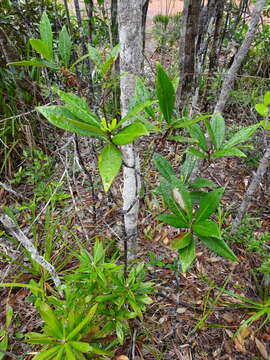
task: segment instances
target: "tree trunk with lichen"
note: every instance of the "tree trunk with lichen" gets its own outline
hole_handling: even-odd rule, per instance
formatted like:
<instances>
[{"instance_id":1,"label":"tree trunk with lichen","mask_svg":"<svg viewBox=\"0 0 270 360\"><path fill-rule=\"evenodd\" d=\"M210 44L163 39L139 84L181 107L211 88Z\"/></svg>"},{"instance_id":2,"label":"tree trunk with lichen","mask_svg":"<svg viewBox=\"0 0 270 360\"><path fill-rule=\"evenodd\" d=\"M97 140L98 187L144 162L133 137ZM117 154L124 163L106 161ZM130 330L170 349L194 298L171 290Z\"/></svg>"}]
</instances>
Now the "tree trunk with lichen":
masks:
<instances>
[{"instance_id":1,"label":"tree trunk with lichen","mask_svg":"<svg viewBox=\"0 0 270 360\"><path fill-rule=\"evenodd\" d=\"M119 37L121 46L120 57L120 72L126 74L120 79L121 95L121 111L122 117L126 115L129 109L130 100L132 99L134 94L136 77L141 74L143 57L142 52L142 0L136 0L130 1L122 0L118 0L118 15ZM125 229L126 243L128 246L128 257L131 258L135 256L138 247L137 242L137 228L139 205L140 179L139 172L139 158L133 143L122 147L124 165L123 170L124 180L123 191L122 195L123 199L124 225Z\"/></svg>"}]
</instances>

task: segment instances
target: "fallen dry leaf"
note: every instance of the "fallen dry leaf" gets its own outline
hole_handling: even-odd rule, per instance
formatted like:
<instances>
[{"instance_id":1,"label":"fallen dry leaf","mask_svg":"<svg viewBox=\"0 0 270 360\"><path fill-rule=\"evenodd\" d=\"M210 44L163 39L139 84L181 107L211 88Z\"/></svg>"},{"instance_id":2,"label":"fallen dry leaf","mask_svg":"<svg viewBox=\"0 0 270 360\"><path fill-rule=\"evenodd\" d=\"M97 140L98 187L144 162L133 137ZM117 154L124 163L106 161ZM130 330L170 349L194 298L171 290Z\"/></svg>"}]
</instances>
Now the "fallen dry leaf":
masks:
<instances>
[{"instance_id":1,"label":"fallen dry leaf","mask_svg":"<svg viewBox=\"0 0 270 360\"><path fill-rule=\"evenodd\" d=\"M260 353L265 360L269 359L268 357L268 353L265 345L261 341L256 338L255 337L255 342L258 349Z\"/></svg>"}]
</instances>

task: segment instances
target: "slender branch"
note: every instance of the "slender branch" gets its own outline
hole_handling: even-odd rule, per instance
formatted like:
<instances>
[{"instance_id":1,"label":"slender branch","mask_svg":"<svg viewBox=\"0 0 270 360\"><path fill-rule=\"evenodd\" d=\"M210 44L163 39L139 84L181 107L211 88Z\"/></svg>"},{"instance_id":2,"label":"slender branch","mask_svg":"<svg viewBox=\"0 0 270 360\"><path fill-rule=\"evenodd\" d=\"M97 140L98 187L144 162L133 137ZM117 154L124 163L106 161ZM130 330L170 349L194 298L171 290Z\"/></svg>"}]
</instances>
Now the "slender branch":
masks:
<instances>
[{"instance_id":1,"label":"slender branch","mask_svg":"<svg viewBox=\"0 0 270 360\"><path fill-rule=\"evenodd\" d=\"M250 202L252 197L255 192L265 173L270 163L270 144L264 154L263 158L261 160L258 168L245 194L236 216L233 222L231 230L232 233L236 231L242 220L244 214Z\"/></svg>"},{"instance_id":2,"label":"slender branch","mask_svg":"<svg viewBox=\"0 0 270 360\"><path fill-rule=\"evenodd\" d=\"M4 213L4 212L0 207L0 221L3 225L6 230L15 238L16 238L19 243L23 245L30 254L33 260L34 260L43 268L49 272L54 283L56 287L60 287L61 283L60 279L53 265L46 261L42 256L38 254L37 250L32 243L30 239L26 237L22 230L18 227L8 215ZM59 291L60 295L62 293Z\"/></svg>"}]
</instances>

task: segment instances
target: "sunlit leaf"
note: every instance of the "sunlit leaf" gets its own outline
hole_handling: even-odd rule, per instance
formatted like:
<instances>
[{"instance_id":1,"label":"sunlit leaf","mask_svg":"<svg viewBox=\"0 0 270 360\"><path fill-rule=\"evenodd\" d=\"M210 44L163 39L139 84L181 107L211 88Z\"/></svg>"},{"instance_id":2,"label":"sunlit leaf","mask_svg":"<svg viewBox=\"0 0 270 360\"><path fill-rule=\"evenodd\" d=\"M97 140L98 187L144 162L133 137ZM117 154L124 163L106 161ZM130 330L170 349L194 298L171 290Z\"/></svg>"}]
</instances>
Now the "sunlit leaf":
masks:
<instances>
[{"instance_id":1,"label":"sunlit leaf","mask_svg":"<svg viewBox=\"0 0 270 360\"><path fill-rule=\"evenodd\" d=\"M109 189L115 177L116 177L120 170L122 162L122 156L120 151L117 147L112 144L109 144L104 147L99 156L99 172L102 179L103 186L106 193Z\"/></svg>"},{"instance_id":2,"label":"sunlit leaf","mask_svg":"<svg viewBox=\"0 0 270 360\"><path fill-rule=\"evenodd\" d=\"M169 124L172 122L172 117L174 108L175 100L175 92L174 87L172 82L160 64L157 64L156 88L157 97L159 102L160 109L166 122Z\"/></svg>"}]
</instances>

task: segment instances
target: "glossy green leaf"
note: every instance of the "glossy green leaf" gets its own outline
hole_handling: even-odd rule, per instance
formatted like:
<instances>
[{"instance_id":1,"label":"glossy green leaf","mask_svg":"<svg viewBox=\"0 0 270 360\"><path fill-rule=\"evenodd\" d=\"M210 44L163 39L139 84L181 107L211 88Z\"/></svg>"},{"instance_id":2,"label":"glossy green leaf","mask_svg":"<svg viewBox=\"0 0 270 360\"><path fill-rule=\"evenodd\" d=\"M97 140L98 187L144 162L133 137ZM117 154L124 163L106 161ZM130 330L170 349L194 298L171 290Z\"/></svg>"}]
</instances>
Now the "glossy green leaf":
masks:
<instances>
[{"instance_id":1,"label":"glossy green leaf","mask_svg":"<svg viewBox=\"0 0 270 360\"><path fill-rule=\"evenodd\" d=\"M91 112L87 103L85 99L76 95L72 93L67 93L59 89L53 87L53 91L56 92L61 99L65 104L65 108L69 110L72 114L84 122L99 128L101 127L99 119L95 114Z\"/></svg>"},{"instance_id":2,"label":"glossy green leaf","mask_svg":"<svg viewBox=\"0 0 270 360\"><path fill-rule=\"evenodd\" d=\"M72 114L69 110L62 106L54 105L56 106L43 106L35 108L49 121L49 122L58 127L65 130L82 135L90 136L94 137L107 139L106 133L97 127L88 124L82 121Z\"/></svg>"},{"instance_id":3,"label":"glossy green leaf","mask_svg":"<svg viewBox=\"0 0 270 360\"><path fill-rule=\"evenodd\" d=\"M45 11L42 15L41 20L39 26L41 41L47 45L49 53L49 58L46 60L51 61L53 57L53 39L52 28L48 17Z\"/></svg>"},{"instance_id":4,"label":"glossy green leaf","mask_svg":"<svg viewBox=\"0 0 270 360\"><path fill-rule=\"evenodd\" d=\"M187 151L189 152L197 157L206 159L207 157L208 156L204 153L200 151L193 147L188 147Z\"/></svg>"},{"instance_id":5,"label":"glossy green leaf","mask_svg":"<svg viewBox=\"0 0 270 360\"><path fill-rule=\"evenodd\" d=\"M64 347L65 349L66 355L66 359L64 360L77 360L75 355L73 351L72 352L72 348L70 344L71 343L65 343Z\"/></svg>"},{"instance_id":6,"label":"glossy green leaf","mask_svg":"<svg viewBox=\"0 0 270 360\"><path fill-rule=\"evenodd\" d=\"M128 114L123 117L118 123L116 128L118 128L124 123L128 120L132 119L133 118L139 113L146 108L157 102L155 101L150 100L142 104L140 104L134 108L130 111L129 110Z\"/></svg>"},{"instance_id":7,"label":"glossy green leaf","mask_svg":"<svg viewBox=\"0 0 270 360\"><path fill-rule=\"evenodd\" d=\"M189 232L182 232L172 240L172 248L180 250L180 249L184 249L186 247L190 245L193 240L192 234Z\"/></svg>"},{"instance_id":8,"label":"glossy green leaf","mask_svg":"<svg viewBox=\"0 0 270 360\"><path fill-rule=\"evenodd\" d=\"M55 337L50 337L46 334L44 334L33 332L31 332L26 334L27 339L27 343L34 344L55 344Z\"/></svg>"},{"instance_id":9,"label":"glossy green leaf","mask_svg":"<svg viewBox=\"0 0 270 360\"><path fill-rule=\"evenodd\" d=\"M63 334L63 330L61 324L54 314L54 312L49 305L44 302L43 301L39 307L39 312L41 317L47 326L48 332L49 330L49 335L53 336L59 339L62 338Z\"/></svg>"},{"instance_id":10,"label":"glossy green leaf","mask_svg":"<svg viewBox=\"0 0 270 360\"><path fill-rule=\"evenodd\" d=\"M269 91L265 93L264 96L264 103L266 106L270 105L270 91Z\"/></svg>"},{"instance_id":11,"label":"glossy green leaf","mask_svg":"<svg viewBox=\"0 0 270 360\"><path fill-rule=\"evenodd\" d=\"M57 70L59 69L58 65L55 64L50 62L45 62L44 60L35 58L30 59L32 60L26 60L14 62L8 63L7 66L30 66L43 67L47 67Z\"/></svg>"},{"instance_id":12,"label":"glossy green leaf","mask_svg":"<svg viewBox=\"0 0 270 360\"><path fill-rule=\"evenodd\" d=\"M194 180L190 185L192 188L196 189L208 187L212 188L217 186L214 182L208 179L204 178L198 178Z\"/></svg>"},{"instance_id":13,"label":"glossy green leaf","mask_svg":"<svg viewBox=\"0 0 270 360\"><path fill-rule=\"evenodd\" d=\"M199 236L210 237L221 238L220 230L218 226L214 221L210 220L203 220L197 223L192 226L192 229L198 237Z\"/></svg>"},{"instance_id":14,"label":"glossy green leaf","mask_svg":"<svg viewBox=\"0 0 270 360\"><path fill-rule=\"evenodd\" d=\"M202 241L210 250L219 255L225 258L229 259L233 261L238 261L238 259L234 254L233 252L228 246L225 242L224 240L211 237L207 237L199 236L199 237Z\"/></svg>"},{"instance_id":15,"label":"glossy green leaf","mask_svg":"<svg viewBox=\"0 0 270 360\"><path fill-rule=\"evenodd\" d=\"M181 263L182 271L185 273L191 265L196 256L195 247L195 243L194 239L192 239L189 245L183 248L178 250L179 258Z\"/></svg>"},{"instance_id":16,"label":"glossy green leaf","mask_svg":"<svg viewBox=\"0 0 270 360\"><path fill-rule=\"evenodd\" d=\"M230 140L229 140L224 144L223 148L230 148L236 145L246 141L254 134L259 127L260 126L260 122L259 124L252 125L247 127L245 127L232 136Z\"/></svg>"},{"instance_id":17,"label":"glossy green leaf","mask_svg":"<svg viewBox=\"0 0 270 360\"><path fill-rule=\"evenodd\" d=\"M216 136L208 119L206 119L205 122L204 122L208 132L210 138L213 145L216 150L217 148L217 140Z\"/></svg>"},{"instance_id":18,"label":"glossy green leaf","mask_svg":"<svg viewBox=\"0 0 270 360\"><path fill-rule=\"evenodd\" d=\"M268 106L264 104L257 104L256 103L255 108L259 115L263 116L263 117L267 116L269 111L268 110Z\"/></svg>"},{"instance_id":19,"label":"glossy green leaf","mask_svg":"<svg viewBox=\"0 0 270 360\"><path fill-rule=\"evenodd\" d=\"M50 61L52 60L51 56L50 51L46 43L39 39L30 39L29 42L33 49L37 52L43 57L47 60Z\"/></svg>"},{"instance_id":20,"label":"glossy green leaf","mask_svg":"<svg viewBox=\"0 0 270 360\"><path fill-rule=\"evenodd\" d=\"M154 153L153 157L154 163L156 168L163 177L168 181L170 181L171 177L176 175L175 174L175 173L172 167L172 166L164 157L157 153Z\"/></svg>"},{"instance_id":21,"label":"glossy green leaf","mask_svg":"<svg viewBox=\"0 0 270 360\"><path fill-rule=\"evenodd\" d=\"M61 349L62 346L61 345L57 345L49 349L44 350L38 353L33 359L34 360L48 360L55 359L57 355L57 354Z\"/></svg>"},{"instance_id":22,"label":"glossy green leaf","mask_svg":"<svg viewBox=\"0 0 270 360\"><path fill-rule=\"evenodd\" d=\"M95 314L96 310L97 310L98 304L95 304L89 311L87 315L84 318L76 327L69 335L68 333L67 340L71 340L79 334L84 327L89 324Z\"/></svg>"},{"instance_id":23,"label":"glossy green leaf","mask_svg":"<svg viewBox=\"0 0 270 360\"><path fill-rule=\"evenodd\" d=\"M128 144L132 142L138 138L142 136L146 136L150 134L148 132L147 130L143 124L139 122L135 122L121 129L116 135L112 137L112 142L117 145L121 145L120 146Z\"/></svg>"},{"instance_id":24,"label":"glossy green leaf","mask_svg":"<svg viewBox=\"0 0 270 360\"><path fill-rule=\"evenodd\" d=\"M200 205L196 215L196 223L198 223L209 218L209 217L217 208L219 206L220 200L224 192L224 188L219 188L207 193L207 195L201 200Z\"/></svg>"},{"instance_id":25,"label":"glossy green leaf","mask_svg":"<svg viewBox=\"0 0 270 360\"><path fill-rule=\"evenodd\" d=\"M72 41L70 36L67 30L65 25L64 25L59 35L58 47L59 53L65 67L68 67L69 65L71 55L72 45Z\"/></svg>"},{"instance_id":26,"label":"glossy green leaf","mask_svg":"<svg viewBox=\"0 0 270 360\"><path fill-rule=\"evenodd\" d=\"M201 150L207 151L208 148L206 138L204 133L200 126L198 124L194 124L190 126L189 126L188 130L190 134L191 137L197 140L198 146L203 149Z\"/></svg>"},{"instance_id":27,"label":"glossy green leaf","mask_svg":"<svg viewBox=\"0 0 270 360\"><path fill-rule=\"evenodd\" d=\"M115 177L116 177L120 170L122 162L122 156L120 151L117 147L112 144L109 144L104 147L99 156L99 172L102 179L103 186L106 193L109 189Z\"/></svg>"},{"instance_id":28,"label":"glossy green leaf","mask_svg":"<svg viewBox=\"0 0 270 360\"><path fill-rule=\"evenodd\" d=\"M77 350L81 352L86 353L91 351L91 347L88 343L79 341L70 341L69 343L71 347L72 347Z\"/></svg>"},{"instance_id":29,"label":"glossy green leaf","mask_svg":"<svg viewBox=\"0 0 270 360\"><path fill-rule=\"evenodd\" d=\"M189 223L188 219L185 213L180 207L173 197L172 194L173 189L171 185L170 185L166 182L162 180L160 182L160 189L166 205L179 219L185 226L183 227L187 228Z\"/></svg>"},{"instance_id":30,"label":"glossy green leaf","mask_svg":"<svg viewBox=\"0 0 270 360\"><path fill-rule=\"evenodd\" d=\"M160 64L157 64L156 88L157 97L159 102L159 106L165 120L169 125L172 121L172 117L174 108L175 100L175 92L174 87L172 82Z\"/></svg>"},{"instance_id":31,"label":"glossy green leaf","mask_svg":"<svg viewBox=\"0 0 270 360\"><path fill-rule=\"evenodd\" d=\"M212 130L215 136L215 140L216 150L219 150L221 147L224 140L225 134L225 122L222 116L222 115L217 113L213 115L211 120L210 123Z\"/></svg>"},{"instance_id":32,"label":"glossy green leaf","mask_svg":"<svg viewBox=\"0 0 270 360\"><path fill-rule=\"evenodd\" d=\"M180 208L184 210L188 216L188 219L191 220L192 216L192 204L191 199L189 195L189 193L187 189L187 186L183 184L183 182L173 175L171 179L171 184L173 187L173 192L172 190L174 200L179 204Z\"/></svg>"},{"instance_id":33,"label":"glossy green leaf","mask_svg":"<svg viewBox=\"0 0 270 360\"><path fill-rule=\"evenodd\" d=\"M158 216L157 215L156 219L164 223L174 227L177 228L186 228L187 226L187 222L172 214L162 214Z\"/></svg>"},{"instance_id":34,"label":"glossy green leaf","mask_svg":"<svg viewBox=\"0 0 270 360\"><path fill-rule=\"evenodd\" d=\"M185 160L180 170L181 179L185 182L188 180L192 173L195 169L197 165L198 160L197 156L195 156L191 153L187 152L185 158Z\"/></svg>"},{"instance_id":35,"label":"glossy green leaf","mask_svg":"<svg viewBox=\"0 0 270 360\"><path fill-rule=\"evenodd\" d=\"M198 118L195 118L190 120L186 120L180 119L175 121L170 125L174 128L177 129L184 128L188 128L192 125L197 123L202 120L201 119L199 116Z\"/></svg>"},{"instance_id":36,"label":"glossy green leaf","mask_svg":"<svg viewBox=\"0 0 270 360\"><path fill-rule=\"evenodd\" d=\"M237 148L235 147L231 147L233 148L227 148L221 149L218 151L213 153L212 155L215 157L235 156L242 157L246 157L246 154Z\"/></svg>"}]
</instances>

